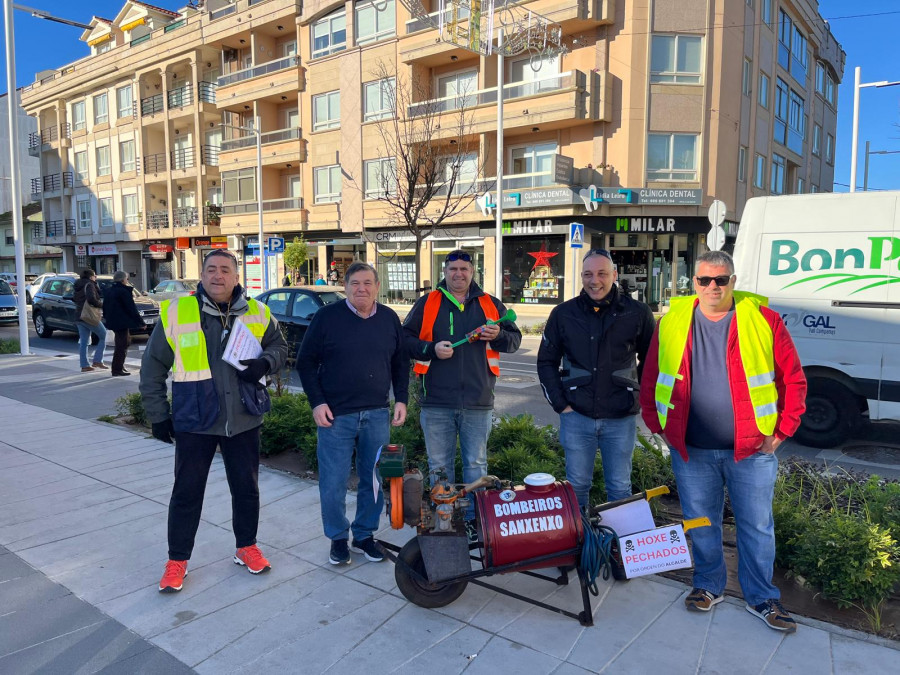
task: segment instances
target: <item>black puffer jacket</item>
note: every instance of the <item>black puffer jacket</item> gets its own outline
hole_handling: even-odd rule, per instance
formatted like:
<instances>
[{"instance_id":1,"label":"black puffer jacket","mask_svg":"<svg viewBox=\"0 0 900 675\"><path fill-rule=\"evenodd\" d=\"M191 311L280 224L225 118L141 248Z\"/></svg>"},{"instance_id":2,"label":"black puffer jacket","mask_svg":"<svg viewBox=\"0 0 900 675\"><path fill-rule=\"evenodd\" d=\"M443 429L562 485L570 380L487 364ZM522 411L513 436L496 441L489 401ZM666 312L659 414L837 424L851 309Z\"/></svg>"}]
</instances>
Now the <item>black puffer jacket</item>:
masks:
<instances>
[{"instance_id":1,"label":"black puffer jacket","mask_svg":"<svg viewBox=\"0 0 900 675\"><path fill-rule=\"evenodd\" d=\"M595 305L583 290L579 296L554 308L549 316L538 353L537 371L546 399L557 413L569 406L582 415L594 418L619 418L639 412L638 398L640 373L635 357L643 362L655 329L653 315L648 306L620 293L614 286L609 305L595 312Z\"/></svg>"},{"instance_id":2,"label":"black puffer jacket","mask_svg":"<svg viewBox=\"0 0 900 675\"><path fill-rule=\"evenodd\" d=\"M74 293L73 300L76 305L76 319L80 319L81 313L86 302L95 307L102 308L102 297L97 283L89 278L81 277L74 283Z\"/></svg>"},{"instance_id":3,"label":"black puffer jacket","mask_svg":"<svg viewBox=\"0 0 900 675\"><path fill-rule=\"evenodd\" d=\"M107 328L114 331L141 328L145 325L136 307L133 295L133 287L116 281L103 292L103 312L104 322Z\"/></svg>"}]
</instances>

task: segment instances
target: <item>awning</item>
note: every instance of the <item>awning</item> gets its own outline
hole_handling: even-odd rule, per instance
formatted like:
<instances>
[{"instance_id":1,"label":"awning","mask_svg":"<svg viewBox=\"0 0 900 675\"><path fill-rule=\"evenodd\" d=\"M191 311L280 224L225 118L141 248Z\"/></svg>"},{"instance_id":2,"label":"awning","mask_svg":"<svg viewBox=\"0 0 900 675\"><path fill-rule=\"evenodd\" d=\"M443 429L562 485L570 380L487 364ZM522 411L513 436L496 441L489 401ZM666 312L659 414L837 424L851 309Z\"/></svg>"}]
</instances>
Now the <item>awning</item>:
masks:
<instances>
[{"instance_id":1,"label":"awning","mask_svg":"<svg viewBox=\"0 0 900 675\"><path fill-rule=\"evenodd\" d=\"M135 20L129 22L118 27L123 31L128 31L140 25L144 25L146 21L146 17L142 17Z\"/></svg>"},{"instance_id":2,"label":"awning","mask_svg":"<svg viewBox=\"0 0 900 675\"><path fill-rule=\"evenodd\" d=\"M88 41L88 46L94 46L101 43L110 40L112 36L111 32L104 35L93 39Z\"/></svg>"}]
</instances>

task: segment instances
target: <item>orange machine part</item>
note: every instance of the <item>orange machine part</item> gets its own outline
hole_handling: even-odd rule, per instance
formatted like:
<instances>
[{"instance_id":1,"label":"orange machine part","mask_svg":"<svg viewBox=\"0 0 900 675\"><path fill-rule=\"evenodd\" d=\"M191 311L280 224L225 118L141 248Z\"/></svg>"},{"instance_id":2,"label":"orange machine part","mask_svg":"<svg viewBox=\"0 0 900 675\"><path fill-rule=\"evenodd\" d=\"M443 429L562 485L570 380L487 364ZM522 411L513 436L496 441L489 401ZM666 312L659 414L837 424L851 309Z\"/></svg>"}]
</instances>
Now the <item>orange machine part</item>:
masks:
<instances>
[{"instance_id":1,"label":"orange machine part","mask_svg":"<svg viewBox=\"0 0 900 675\"><path fill-rule=\"evenodd\" d=\"M404 525L403 494L403 477L394 477L389 479L390 485L391 510L390 515L391 525L393 529L402 529Z\"/></svg>"}]
</instances>

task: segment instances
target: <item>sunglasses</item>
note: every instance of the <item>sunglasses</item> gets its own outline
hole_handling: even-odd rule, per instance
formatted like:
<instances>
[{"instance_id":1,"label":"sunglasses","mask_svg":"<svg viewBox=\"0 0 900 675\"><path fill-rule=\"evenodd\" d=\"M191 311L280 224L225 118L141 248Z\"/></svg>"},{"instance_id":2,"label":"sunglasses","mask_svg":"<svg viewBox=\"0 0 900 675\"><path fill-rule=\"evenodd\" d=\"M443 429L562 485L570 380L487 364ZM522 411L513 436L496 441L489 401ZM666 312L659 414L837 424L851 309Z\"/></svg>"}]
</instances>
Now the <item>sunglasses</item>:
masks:
<instances>
[{"instance_id":1,"label":"sunglasses","mask_svg":"<svg viewBox=\"0 0 900 675\"><path fill-rule=\"evenodd\" d=\"M612 261L611 252L605 249L598 248L596 249L591 249L584 255L583 262L590 258L594 256L602 256Z\"/></svg>"},{"instance_id":2,"label":"sunglasses","mask_svg":"<svg viewBox=\"0 0 900 675\"><path fill-rule=\"evenodd\" d=\"M450 262L459 261L470 263L472 262L472 258L470 254L463 252L452 252L446 256L445 260L445 264Z\"/></svg>"},{"instance_id":3,"label":"sunglasses","mask_svg":"<svg viewBox=\"0 0 900 675\"><path fill-rule=\"evenodd\" d=\"M730 283L732 275L725 275L721 276L712 277L706 276L694 276L699 285L703 287L708 287L711 282L715 281L717 287L724 287Z\"/></svg>"}]
</instances>

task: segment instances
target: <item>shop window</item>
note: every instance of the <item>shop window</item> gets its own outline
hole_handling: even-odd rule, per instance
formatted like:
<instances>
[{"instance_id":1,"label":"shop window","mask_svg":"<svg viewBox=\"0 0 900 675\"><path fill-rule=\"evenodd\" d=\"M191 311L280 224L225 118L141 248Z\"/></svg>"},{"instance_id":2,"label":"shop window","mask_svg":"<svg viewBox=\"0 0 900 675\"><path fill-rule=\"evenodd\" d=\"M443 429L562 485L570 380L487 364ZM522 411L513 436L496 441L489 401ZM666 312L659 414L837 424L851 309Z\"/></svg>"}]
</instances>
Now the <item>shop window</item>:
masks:
<instances>
[{"instance_id":1,"label":"shop window","mask_svg":"<svg viewBox=\"0 0 900 675\"><path fill-rule=\"evenodd\" d=\"M502 299L503 303L557 304L562 301L565 259L565 235L551 235L544 237L531 238L525 237L504 237L503 242L503 288Z\"/></svg>"},{"instance_id":2,"label":"shop window","mask_svg":"<svg viewBox=\"0 0 900 675\"><path fill-rule=\"evenodd\" d=\"M380 245L377 250L376 257L376 264L380 282L380 302L392 304L413 304L419 296L415 264L415 246L414 242L389 245Z\"/></svg>"},{"instance_id":3,"label":"shop window","mask_svg":"<svg viewBox=\"0 0 900 675\"><path fill-rule=\"evenodd\" d=\"M484 252L483 245L480 241L476 242L469 240L437 240L432 243L432 263L430 284L432 288L436 288L438 283L443 279L443 266L447 254L458 249L464 250L471 255L474 268L473 279L480 287L484 288Z\"/></svg>"},{"instance_id":4,"label":"shop window","mask_svg":"<svg viewBox=\"0 0 900 675\"><path fill-rule=\"evenodd\" d=\"M660 83L699 84L701 80L702 37L698 36L682 35L653 35L652 40L651 63L651 82Z\"/></svg>"}]
</instances>

